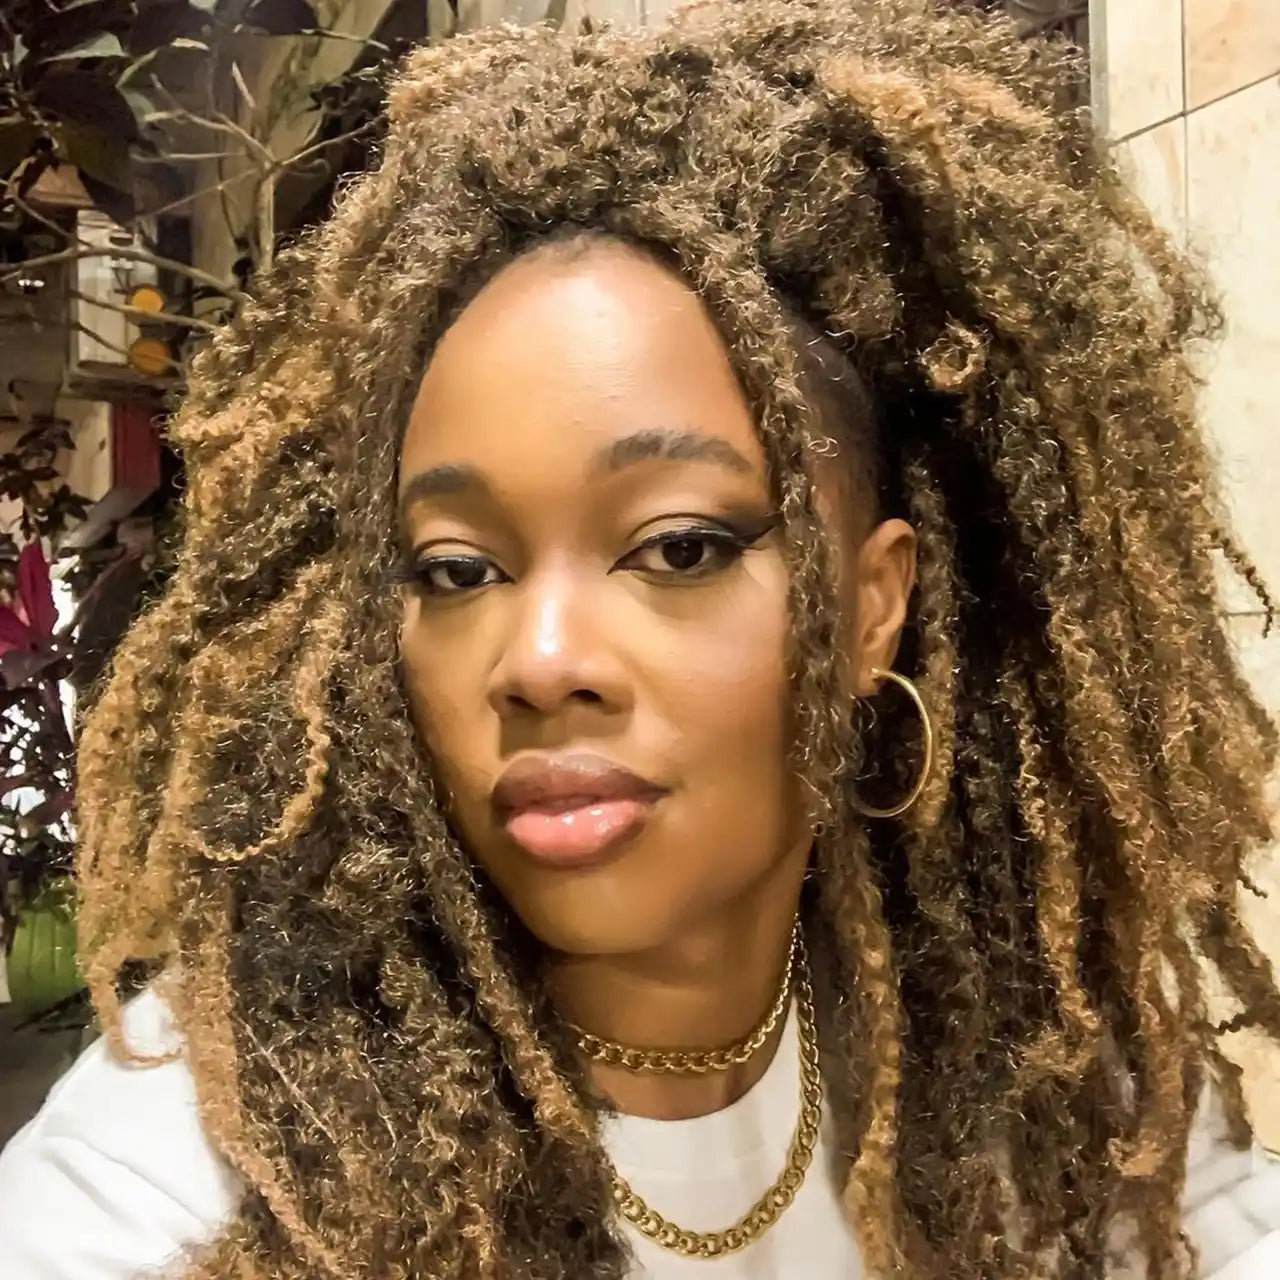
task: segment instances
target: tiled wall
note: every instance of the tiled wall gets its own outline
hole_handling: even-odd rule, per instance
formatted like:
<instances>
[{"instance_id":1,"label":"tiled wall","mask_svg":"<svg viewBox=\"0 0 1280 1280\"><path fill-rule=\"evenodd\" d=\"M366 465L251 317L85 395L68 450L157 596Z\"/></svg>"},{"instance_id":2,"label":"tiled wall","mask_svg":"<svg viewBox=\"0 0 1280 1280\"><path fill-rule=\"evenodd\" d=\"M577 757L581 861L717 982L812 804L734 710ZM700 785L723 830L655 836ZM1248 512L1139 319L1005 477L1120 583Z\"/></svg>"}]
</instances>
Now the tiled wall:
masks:
<instances>
[{"instance_id":1,"label":"tiled wall","mask_svg":"<svg viewBox=\"0 0 1280 1280\"><path fill-rule=\"evenodd\" d=\"M1182 245L1206 263L1228 319L1225 340L1207 361L1204 421L1218 452L1238 533L1275 593L1280 594L1280 286L1280 0L1093 0L1091 11L1096 110L1101 127L1113 140L1134 187ZM1280 714L1280 634L1264 638L1260 607L1243 585L1224 574L1224 592L1244 665L1263 698ZM1246 1068L1255 1113L1271 1146L1280 1146L1280 1054L1244 1033L1230 1047ZM1279 853L1260 868L1258 878L1273 895L1266 903L1251 898L1245 906L1271 954L1280 962L1280 858Z\"/></svg>"}]
</instances>

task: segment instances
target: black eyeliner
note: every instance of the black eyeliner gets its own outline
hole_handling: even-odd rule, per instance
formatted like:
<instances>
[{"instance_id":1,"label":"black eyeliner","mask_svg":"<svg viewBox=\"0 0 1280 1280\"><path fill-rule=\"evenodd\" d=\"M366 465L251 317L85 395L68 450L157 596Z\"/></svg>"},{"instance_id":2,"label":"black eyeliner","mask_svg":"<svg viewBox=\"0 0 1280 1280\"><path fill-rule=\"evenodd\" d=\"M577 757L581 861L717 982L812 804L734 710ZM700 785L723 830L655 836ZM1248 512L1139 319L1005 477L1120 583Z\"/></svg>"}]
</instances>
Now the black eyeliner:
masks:
<instances>
[{"instance_id":1,"label":"black eyeliner","mask_svg":"<svg viewBox=\"0 0 1280 1280\"><path fill-rule=\"evenodd\" d=\"M772 515L761 520L738 523L722 519L709 520L705 522L667 528L639 542L635 550L683 538L703 538L745 551L754 546L778 526L779 518Z\"/></svg>"}]
</instances>

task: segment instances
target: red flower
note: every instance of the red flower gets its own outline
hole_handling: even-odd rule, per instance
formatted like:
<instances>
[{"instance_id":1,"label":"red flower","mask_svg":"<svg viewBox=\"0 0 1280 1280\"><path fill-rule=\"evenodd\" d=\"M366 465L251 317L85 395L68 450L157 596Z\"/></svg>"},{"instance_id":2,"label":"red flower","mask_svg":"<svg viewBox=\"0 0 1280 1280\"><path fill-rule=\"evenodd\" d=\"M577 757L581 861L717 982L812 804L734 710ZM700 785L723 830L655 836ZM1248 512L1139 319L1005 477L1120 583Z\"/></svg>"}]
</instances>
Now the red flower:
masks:
<instances>
[{"instance_id":1,"label":"red flower","mask_svg":"<svg viewBox=\"0 0 1280 1280\"><path fill-rule=\"evenodd\" d=\"M57 622L57 613L52 591L49 565L38 539L27 543L18 557L17 588L13 602L8 605L0 605L0 656L20 649L32 650L42 647L53 638Z\"/></svg>"}]
</instances>

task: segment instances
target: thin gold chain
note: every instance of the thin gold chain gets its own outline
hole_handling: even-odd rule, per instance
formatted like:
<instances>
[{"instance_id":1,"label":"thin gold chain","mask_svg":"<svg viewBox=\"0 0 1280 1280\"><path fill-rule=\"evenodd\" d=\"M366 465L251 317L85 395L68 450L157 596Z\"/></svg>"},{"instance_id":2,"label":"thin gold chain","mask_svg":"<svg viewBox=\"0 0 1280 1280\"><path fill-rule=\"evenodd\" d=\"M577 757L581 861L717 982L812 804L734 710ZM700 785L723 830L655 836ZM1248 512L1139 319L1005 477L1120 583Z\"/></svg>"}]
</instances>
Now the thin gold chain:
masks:
<instances>
[{"instance_id":1,"label":"thin gold chain","mask_svg":"<svg viewBox=\"0 0 1280 1280\"><path fill-rule=\"evenodd\" d=\"M639 1048L598 1037L570 1023L570 1029L576 1037L579 1051L591 1061L619 1067L638 1073L703 1074L726 1070L745 1063L755 1055L773 1033L787 1008L791 993L800 940L799 923L794 927L786 964L774 1001L763 1019L745 1040L732 1045L709 1050L671 1050Z\"/></svg>"},{"instance_id":2,"label":"thin gold chain","mask_svg":"<svg viewBox=\"0 0 1280 1280\"><path fill-rule=\"evenodd\" d=\"M741 1250L759 1238L792 1203L805 1178L816 1145L821 1118L822 1090L812 988L802 939L795 948L797 980L796 995L801 1084L801 1108L784 1170L777 1180L736 1224L719 1232L696 1232L683 1229L651 1208L616 1170L611 1175L612 1191L619 1213L645 1236L662 1247L689 1258L711 1259Z\"/></svg>"}]
</instances>

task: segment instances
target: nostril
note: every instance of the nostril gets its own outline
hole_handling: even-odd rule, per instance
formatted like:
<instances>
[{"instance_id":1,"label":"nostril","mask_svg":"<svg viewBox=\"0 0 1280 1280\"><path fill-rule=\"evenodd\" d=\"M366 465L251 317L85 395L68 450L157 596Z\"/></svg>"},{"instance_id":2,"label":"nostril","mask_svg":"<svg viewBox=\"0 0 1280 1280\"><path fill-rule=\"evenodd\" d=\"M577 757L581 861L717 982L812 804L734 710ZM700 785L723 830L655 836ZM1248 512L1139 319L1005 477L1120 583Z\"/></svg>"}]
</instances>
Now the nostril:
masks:
<instances>
[{"instance_id":1,"label":"nostril","mask_svg":"<svg viewBox=\"0 0 1280 1280\"><path fill-rule=\"evenodd\" d=\"M496 704L513 714L542 716L558 714L573 706L586 707L598 707L606 705L608 699L601 691L588 687L554 686L543 688L533 684L515 688L508 688L497 692Z\"/></svg>"}]
</instances>

